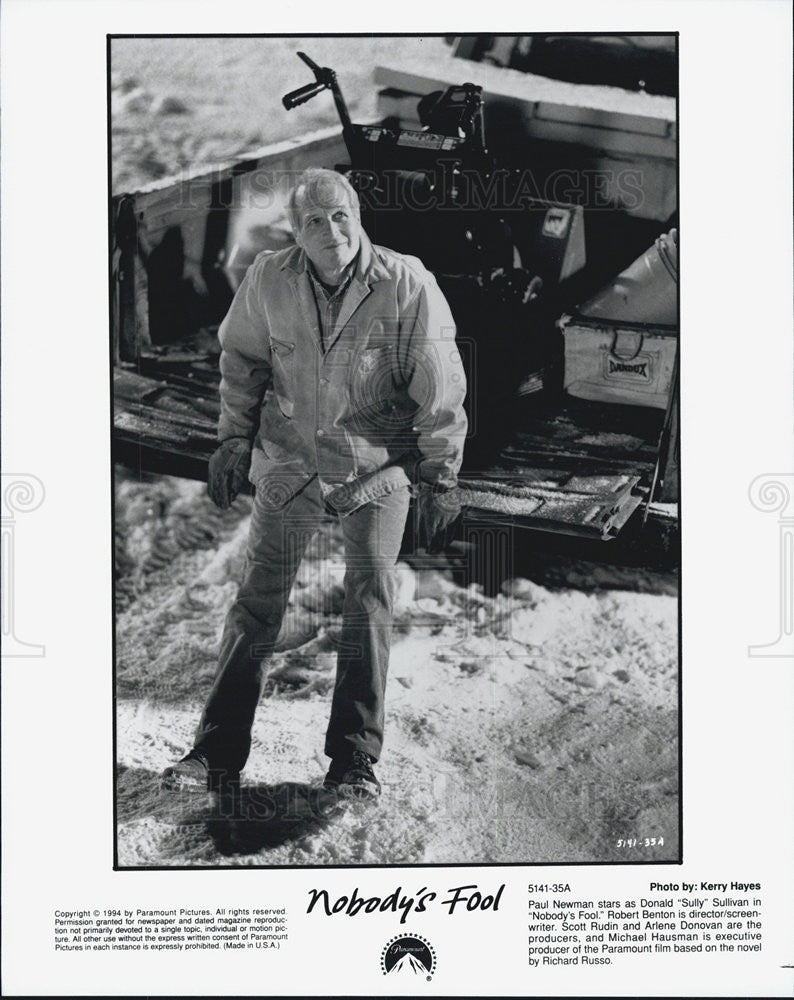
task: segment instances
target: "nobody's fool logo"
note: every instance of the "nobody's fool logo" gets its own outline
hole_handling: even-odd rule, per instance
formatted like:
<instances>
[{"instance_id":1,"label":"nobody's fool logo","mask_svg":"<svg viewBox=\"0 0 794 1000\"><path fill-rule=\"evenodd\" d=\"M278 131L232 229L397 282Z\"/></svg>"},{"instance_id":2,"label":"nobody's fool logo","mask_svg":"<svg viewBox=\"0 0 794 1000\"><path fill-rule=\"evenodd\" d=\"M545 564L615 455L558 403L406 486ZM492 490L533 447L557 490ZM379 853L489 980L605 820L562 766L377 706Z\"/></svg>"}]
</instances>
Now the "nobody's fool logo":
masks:
<instances>
[{"instance_id":1,"label":"nobody's fool logo","mask_svg":"<svg viewBox=\"0 0 794 1000\"><path fill-rule=\"evenodd\" d=\"M424 977L428 982L432 979L436 966L436 958L434 950L429 941L420 935L399 935L391 939L384 947L381 957L381 967L383 975L391 974L403 978Z\"/></svg>"}]
</instances>

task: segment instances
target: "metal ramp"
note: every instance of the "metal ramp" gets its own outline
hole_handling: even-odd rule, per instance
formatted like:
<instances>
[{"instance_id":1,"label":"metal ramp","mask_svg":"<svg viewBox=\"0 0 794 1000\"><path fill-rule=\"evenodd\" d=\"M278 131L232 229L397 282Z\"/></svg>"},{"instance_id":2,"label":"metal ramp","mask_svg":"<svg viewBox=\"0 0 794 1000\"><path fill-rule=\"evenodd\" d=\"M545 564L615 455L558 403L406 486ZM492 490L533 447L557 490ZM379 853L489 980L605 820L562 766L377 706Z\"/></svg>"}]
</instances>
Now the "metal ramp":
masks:
<instances>
[{"instance_id":1,"label":"metal ramp","mask_svg":"<svg viewBox=\"0 0 794 1000\"><path fill-rule=\"evenodd\" d=\"M647 496L656 458L661 413L554 397L522 419L521 429L505 442L493 466L460 474L461 503L476 517L505 520L526 527L605 540L614 539ZM206 330L191 342L149 350L139 356L137 363L117 366L114 373L115 423L113 441L113 459L137 470L205 480L208 460L217 444L216 429L219 409L217 353L215 334Z\"/></svg>"}]
</instances>

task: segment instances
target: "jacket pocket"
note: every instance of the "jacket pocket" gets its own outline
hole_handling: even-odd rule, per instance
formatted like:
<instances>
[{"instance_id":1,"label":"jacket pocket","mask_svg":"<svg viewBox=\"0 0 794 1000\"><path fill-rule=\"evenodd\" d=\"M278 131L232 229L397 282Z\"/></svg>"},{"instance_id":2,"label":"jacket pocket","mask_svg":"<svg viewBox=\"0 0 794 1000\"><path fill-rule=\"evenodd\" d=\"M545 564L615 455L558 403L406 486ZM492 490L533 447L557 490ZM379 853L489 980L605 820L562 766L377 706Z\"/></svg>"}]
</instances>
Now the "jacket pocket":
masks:
<instances>
[{"instance_id":1,"label":"jacket pocket","mask_svg":"<svg viewBox=\"0 0 794 1000\"><path fill-rule=\"evenodd\" d=\"M282 414L288 418L292 417L294 408L295 344L288 342L271 338L271 344L273 360L274 384L274 393L278 407Z\"/></svg>"},{"instance_id":2,"label":"jacket pocket","mask_svg":"<svg viewBox=\"0 0 794 1000\"><path fill-rule=\"evenodd\" d=\"M276 398L271 397L266 402L261 414L258 440L260 448L268 459L278 462L292 461L299 457L302 446L301 438L294 423L282 414Z\"/></svg>"}]
</instances>

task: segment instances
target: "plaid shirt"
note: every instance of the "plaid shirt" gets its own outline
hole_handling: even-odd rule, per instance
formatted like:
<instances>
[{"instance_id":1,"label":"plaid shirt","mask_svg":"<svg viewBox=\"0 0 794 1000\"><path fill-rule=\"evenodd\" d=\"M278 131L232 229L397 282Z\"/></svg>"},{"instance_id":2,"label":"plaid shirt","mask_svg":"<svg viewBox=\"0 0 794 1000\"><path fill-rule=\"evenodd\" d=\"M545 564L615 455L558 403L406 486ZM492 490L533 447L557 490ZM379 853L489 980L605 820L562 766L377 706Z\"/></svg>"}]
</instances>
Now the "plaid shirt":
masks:
<instances>
[{"instance_id":1,"label":"plaid shirt","mask_svg":"<svg viewBox=\"0 0 794 1000\"><path fill-rule=\"evenodd\" d=\"M311 283L317 308L318 318L323 349L325 351L337 322L346 292L357 265L357 256L346 269L346 275L340 284L333 289L329 289L317 276L311 262L307 260L307 270Z\"/></svg>"}]
</instances>

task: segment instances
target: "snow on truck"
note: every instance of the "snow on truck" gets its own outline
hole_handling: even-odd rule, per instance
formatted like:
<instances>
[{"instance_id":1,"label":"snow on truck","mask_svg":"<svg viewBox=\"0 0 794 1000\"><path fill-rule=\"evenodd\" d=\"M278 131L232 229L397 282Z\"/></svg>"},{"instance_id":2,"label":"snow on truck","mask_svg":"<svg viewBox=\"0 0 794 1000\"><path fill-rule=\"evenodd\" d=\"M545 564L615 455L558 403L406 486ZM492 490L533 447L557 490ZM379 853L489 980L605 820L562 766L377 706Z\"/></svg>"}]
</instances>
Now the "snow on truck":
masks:
<instances>
[{"instance_id":1,"label":"snow on truck","mask_svg":"<svg viewBox=\"0 0 794 1000\"><path fill-rule=\"evenodd\" d=\"M553 78L555 36L472 36L455 40L448 60L377 66L378 120L353 123L334 72L297 53L314 78L283 97L284 114L326 90L332 92L341 125L265 148L241 161L114 196L111 207L111 298L114 405L113 459L135 469L203 480L216 440L219 377L217 329L246 270L258 251L286 247L292 240L282 203L290 179L309 165L343 170L359 192L364 228L375 242L419 257L436 277L452 309L469 386L466 405L470 426L459 483L465 525L486 521L620 546L650 548L675 555L678 535L678 273L675 54L665 36L628 56L620 40L585 37L574 63L577 36L562 36L563 71ZM637 76L646 71L655 93Z\"/></svg>"}]
</instances>

